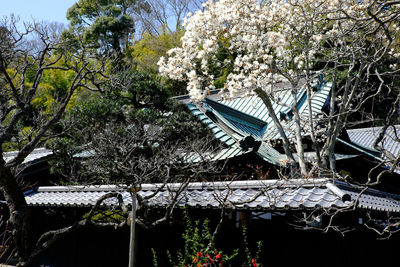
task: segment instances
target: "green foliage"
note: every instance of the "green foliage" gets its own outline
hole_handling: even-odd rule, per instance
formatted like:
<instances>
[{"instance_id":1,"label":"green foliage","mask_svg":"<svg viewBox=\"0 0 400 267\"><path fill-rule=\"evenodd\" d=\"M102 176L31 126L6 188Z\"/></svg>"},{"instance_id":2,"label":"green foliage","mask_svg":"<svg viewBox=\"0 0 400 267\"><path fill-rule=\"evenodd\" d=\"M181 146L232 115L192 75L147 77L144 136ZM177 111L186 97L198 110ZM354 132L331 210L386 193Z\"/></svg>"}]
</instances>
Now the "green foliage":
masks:
<instances>
[{"instance_id":1,"label":"green foliage","mask_svg":"<svg viewBox=\"0 0 400 267\"><path fill-rule=\"evenodd\" d=\"M30 141L38 132L26 129L36 129L42 125L42 121L52 116L62 101L66 96L74 76L73 72L59 69L46 69L41 73L39 81L35 80L37 75L38 69L37 64L32 63L28 65L24 74L25 79L22 78L20 70L9 68L6 70L12 79L13 84L24 84L25 88L30 88L34 86L33 82L39 83L30 103L24 108L24 112L12 131L12 138L7 140L8 142L2 146L5 151L20 149L22 145ZM81 97L85 95L82 90L76 89L68 104L67 111L79 102ZM6 98L11 98L11 91L8 84L3 86L2 95ZM4 125L8 124L14 113L10 112L4 121ZM66 63L61 61L54 65L56 67L64 67ZM55 60L52 56L44 60ZM13 103L10 100L9 104Z\"/></svg>"},{"instance_id":2,"label":"green foliage","mask_svg":"<svg viewBox=\"0 0 400 267\"><path fill-rule=\"evenodd\" d=\"M20 145L18 143L12 142L4 142L2 145L2 151L4 152L8 152L15 151L20 149Z\"/></svg>"},{"instance_id":3,"label":"green foliage","mask_svg":"<svg viewBox=\"0 0 400 267\"><path fill-rule=\"evenodd\" d=\"M37 66L35 65L31 65L27 68L26 73L26 82L31 83L33 82L37 72Z\"/></svg>"},{"instance_id":4,"label":"green foliage","mask_svg":"<svg viewBox=\"0 0 400 267\"><path fill-rule=\"evenodd\" d=\"M138 69L148 72L149 71L152 73L158 73L158 68L157 63L162 56L166 56L166 52L170 49L176 47L180 45L180 38L183 36L184 32L183 30L179 30L175 32L168 32L164 29L161 34L157 36L147 32L142 35L140 39L133 44L131 54Z\"/></svg>"},{"instance_id":5,"label":"green foliage","mask_svg":"<svg viewBox=\"0 0 400 267\"><path fill-rule=\"evenodd\" d=\"M79 132L87 129L101 127L105 127L109 121L120 122L120 121L124 122L125 118L123 108L117 101L113 101L109 99L100 97L92 99L81 103L72 109L68 119L76 126L75 131Z\"/></svg>"},{"instance_id":6,"label":"green foliage","mask_svg":"<svg viewBox=\"0 0 400 267\"><path fill-rule=\"evenodd\" d=\"M138 1L134 0L80 0L68 9L67 16L71 26L68 33L64 33L64 37L71 40L75 39L74 36L81 36L85 42L104 52L112 51L120 53L122 49L121 45L129 40L130 35L134 33L134 19L129 15L129 9L137 9L143 7L138 5Z\"/></svg>"},{"instance_id":7,"label":"green foliage","mask_svg":"<svg viewBox=\"0 0 400 267\"><path fill-rule=\"evenodd\" d=\"M163 110L166 110L171 103L170 99L170 92L157 81L149 75L144 73L132 70L128 70L116 74L113 79L108 82L105 89L106 97L115 101L119 101L123 105L128 105L135 109L146 108L151 108Z\"/></svg>"},{"instance_id":8,"label":"green foliage","mask_svg":"<svg viewBox=\"0 0 400 267\"><path fill-rule=\"evenodd\" d=\"M260 241L257 242L257 249L255 255L253 256L250 250L248 242L247 229L246 227L243 227L242 235L243 237L243 241L246 258L246 265L244 266L257 266L261 267L263 265L261 264L260 263L260 259L262 246L262 242Z\"/></svg>"},{"instance_id":9,"label":"green foliage","mask_svg":"<svg viewBox=\"0 0 400 267\"><path fill-rule=\"evenodd\" d=\"M169 92L150 76L136 71L129 70L115 74L105 86L103 91L87 101L75 105L54 131L59 132L59 137L48 143L49 147L56 151L60 157L52 163L53 169L56 173L74 181L86 183L91 182L102 183L133 182L134 173L147 170L150 164L142 164L147 161L160 160L157 164L167 164L168 159L162 151L173 149L187 149L187 142L209 136L211 140L211 133L189 113L186 107L171 100ZM163 176L151 175L146 182L162 182ZM121 167L117 162L126 165Z\"/></svg>"},{"instance_id":10,"label":"green foliage","mask_svg":"<svg viewBox=\"0 0 400 267\"><path fill-rule=\"evenodd\" d=\"M167 251L171 266L223 266L224 263L227 263L237 256L239 250L235 250L232 254L228 255L216 249L213 238L209 226L209 220L205 219L202 223L198 220L193 224L188 215L187 211L185 211L185 231L182 236L184 243L184 249L177 251L175 260L170 252Z\"/></svg>"},{"instance_id":11,"label":"green foliage","mask_svg":"<svg viewBox=\"0 0 400 267\"><path fill-rule=\"evenodd\" d=\"M164 56L165 58L167 50L180 45L180 38L184 35L184 30L180 29L175 32L168 32L165 28L161 34L156 36L147 32L142 35L139 40L134 43L130 48L131 50L130 55L134 64L135 64L137 70L150 74L159 78L161 83L174 95L179 95L186 94L186 83L168 79L163 77L158 77L158 65L157 64L160 58Z\"/></svg>"},{"instance_id":12,"label":"green foliage","mask_svg":"<svg viewBox=\"0 0 400 267\"><path fill-rule=\"evenodd\" d=\"M227 48L230 46L229 40L224 39L226 38L220 37L220 45L218 48L218 53L214 56L216 57L214 58L218 60L211 59L209 60L209 64L210 70L213 76L218 77L214 82L214 86L217 88L223 88L225 83L228 76L233 70L232 65L230 64L226 64L222 66L219 62L223 62L228 59L230 62L234 62L235 55L230 54Z\"/></svg>"},{"instance_id":13,"label":"green foliage","mask_svg":"<svg viewBox=\"0 0 400 267\"><path fill-rule=\"evenodd\" d=\"M121 223L125 221L126 219L127 214L123 212L120 210L99 210L93 215L92 220L92 221L97 222L106 222ZM88 217L88 213L87 213L83 215L83 219L85 219Z\"/></svg>"},{"instance_id":14,"label":"green foliage","mask_svg":"<svg viewBox=\"0 0 400 267\"><path fill-rule=\"evenodd\" d=\"M227 78L231 71L231 70L228 69L230 68L223 68L222 70L222 74L219 78L214 81L214 86L217 88L223 88L225 84Z\"/></svg>"},{"instance_id":15,"label":"green foliage","mask_svg":"<svg viewBox=\"0 0 400 267\"><path fill-rule=\"evenodd\" d=\"M153 247L151 250L152 251L153 261L153 265L154 267L158 267L157 255L155 250L154 249Z\"/></svg>"},{"instance_id":16,"label":"green foliage","mask_svg":"<svg viewBox=\"0 0 400 267\"><path fill-rule=\"evenodd\" d=\"M243 249L235 249L232 254L226 254L222 251L216 248L213 237L210 230L209 223L209 218L202 221L197 220L193 223L189 217L186 209L185 211L185 229L182 235L183 241L183 248L174 253L167 251L167 256L171 266L189 266L193 267L208 266L229 266L233 265L237 266L262 267L261 261L262 241L257 241L256 248L255 254L249 247L247 232L247 228L245 226L242 230ZM152 249L153 259L154 266L158 266L157 255L154 249Z\"/></svg>"},{"instance_id":17,"label":"green foliage","mask_svg":"<svg viewBox=\"0 0 400 267\"><path fill-rule=\"evenodd\" d=\"M157 137L160 143L176 140L180 136L189 136L195 134L199 136L204 136L208 134L203 126L190 114L185 106L177 103L170 99L170 92L158 82L150 76L137 71L127 70L129 71L119 73L106 84L103 94L86 102L83 102L78 106L72 110L69 119L77 125L77 127L83 131L88 128L95 127L99 128L111 123L150 124L162 126L163 130Z\"/></svg>"}]
</instances>

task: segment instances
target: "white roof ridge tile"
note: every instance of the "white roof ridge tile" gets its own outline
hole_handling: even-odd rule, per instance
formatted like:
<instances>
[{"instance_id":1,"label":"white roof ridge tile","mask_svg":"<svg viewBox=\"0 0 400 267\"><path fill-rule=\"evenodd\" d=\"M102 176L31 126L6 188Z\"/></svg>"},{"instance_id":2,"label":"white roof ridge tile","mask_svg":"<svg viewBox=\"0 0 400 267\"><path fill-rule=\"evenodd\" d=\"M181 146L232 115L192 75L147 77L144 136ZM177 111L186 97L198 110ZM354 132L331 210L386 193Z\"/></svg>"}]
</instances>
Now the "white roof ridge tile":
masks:
<instances>
[{"instance_id":1,"label":"white roof ridge tile","mask_svg":"<svg viewBox=\"0 0 400 267\"><path fill-rule=\"evenodd\" d=\"M229 181L207 182L197 182L189 183L186 190L199 190L210 189L208 190L231 188L231 189L250 188L286 187L307 187L324 186L331 180L328 178L320 178L316 179L292 179L270 180L251 180ZM128 189L129 185L78 185L80 186L72 185L68 185L64 186L42 186L37 188L36 192L74 192L97 191L99 192L104 191L124 191ZM172 190L180 188L182 184L180 183L170 183L166 184L158 183L153 184L141 184L141 190L146 191L158 189L164 186L166 188Z\"/></svg>"}]
</instances>

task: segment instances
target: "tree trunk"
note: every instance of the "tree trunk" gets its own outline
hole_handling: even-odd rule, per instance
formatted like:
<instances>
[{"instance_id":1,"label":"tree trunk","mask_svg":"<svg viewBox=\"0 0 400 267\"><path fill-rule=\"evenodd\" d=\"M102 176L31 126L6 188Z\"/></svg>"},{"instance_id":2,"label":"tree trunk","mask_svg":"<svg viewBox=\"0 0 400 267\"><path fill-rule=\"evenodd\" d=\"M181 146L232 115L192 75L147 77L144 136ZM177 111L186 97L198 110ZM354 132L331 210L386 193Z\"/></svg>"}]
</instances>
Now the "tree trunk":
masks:
<instances>
[{"instance_id":1,"label":"tree trunk","mask_svg":"<svg viewBox=\"0 0 400 267\"><path fill-rule=\"evenodd\" d=\"M29 255L29 234L28 227L29 225L27 213L27 206L24 195L22 191L19 187L15 176L13 172L10 168L4 167L0 169L0 185L6 201L7 205L9 209L10 216L9 221L12 227L12 236L17 252L19 262L24 262Z\"/></svg>"},{"instance_id":2,"label":"tree trunk","mask_svg":"<svg viewBox=\"0 0 400 267\"><path fill-rule=\"evenodd\" d=\"M129 267L134 267L135 265L135 241L136 237L135 233L136 233L135 229L136 223L136 204L137 198L136 194L137 194L136 190L131 191L132 204L130 216L131 223L130 228L130 236L129 255Z\"/></svg>"},{"instance_id":3,"label":"tree trunk","mask_svg":"<svg viewBox=\"0 0 400 267\"><path fill-rule=\"evenodd\" d=\"M297 107L297 100L296 95L297 97L296 91L292 88L291 92L294 103L292 107L293 113L294 113L295 127L296 142L296 146L298 157L299 164L302 176L303 175L307 175L307 170L304 157L304 151L301 132L301 125L299 111Z\"/></svg>"},{"instance_id":4,"label":"tree trunk","mask_svg":"<svg viewBox=\"0 0 400 267\"><path fill-rule=\"evenodd\" d=\"M271 102L267 93L260 88L257 88L255 91L260 98L261 98L263 102L266 106L269 113L282 139L285 153L288 158L290 166L291 166L291 178L297 178L293 176L295 176L296 168L296 162L292 153L290 150L290 143L285 132L280 122L275 113Z\"/></svg>"},{"instance_id":5,"label":"tree trunk","mask_svg":"<svg viewBox=\"0 0 400 267\"><path fill-rule=\"evenodd\" d=\"M322 162L321 160L320 147L317 141L315 133L314 117L313 114L311 98L311 88L309 84L307 83L307 93L308 113L308 118L310 126L310 134L313 145L316 153L317 161L317 166L320 167L321 167ZM308 82L308 77L307 80Z\"/></svg>"}]
</instances>

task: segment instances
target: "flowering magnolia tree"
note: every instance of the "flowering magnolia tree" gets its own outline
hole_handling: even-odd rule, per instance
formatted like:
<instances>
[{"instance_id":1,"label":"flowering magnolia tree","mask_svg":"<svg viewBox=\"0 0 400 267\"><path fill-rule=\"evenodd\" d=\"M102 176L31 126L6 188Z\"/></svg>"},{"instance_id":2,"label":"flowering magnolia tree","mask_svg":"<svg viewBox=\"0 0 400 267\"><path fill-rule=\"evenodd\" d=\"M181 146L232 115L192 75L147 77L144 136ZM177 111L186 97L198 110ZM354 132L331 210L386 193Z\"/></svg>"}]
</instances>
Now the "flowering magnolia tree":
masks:
<instances>
[{"instance_id":1,"label":"flowering magnolia tree","mask_svg":"<svg viewBox=\"0 0 400 267\"><path fill-rule=\"evenodd\" d=\"M379 2L375 1L337 0L272 0L268 1L246 0L227 0L209 1L204 4L204 10L189 15L184 22L185 33L181 40L183 46L169 50L167 58L161 58L158 64L160 73L172 79L187 81L187 89L190 96L194 101L200 101L206 96L208 91L222 86L228 93L226 97L257 95L262 99L267 108L282 139L285 152L292 169L296 167L291 144L294 144L299 158L299 164L302 175L310 175L305 161L302 140L302 136L307 135L311 138L317 154L317 167L328 167L335 172L336 168L333 150L338 135L347 122L349 115L357 111L370 99L379 96L383 90L392 91L392 80L397 71L397 65L391 64L389 69L383 62L394 62L399 55L393 45L394 35L399 26L398 1ZM312 84L316 77L318 70L332 81L330 111L324 119L326 129L318 132L315 127L318 118L314 115L311 105ZM292 105L294 125L292 134L288 135L289 129L279 120L273 110L273 104L280 103L276 93L276 83L287 82L293 101ZM308 115L302 117L296 104L296 98L303 85L307 89Z\"/></svg>"}]
</instances>

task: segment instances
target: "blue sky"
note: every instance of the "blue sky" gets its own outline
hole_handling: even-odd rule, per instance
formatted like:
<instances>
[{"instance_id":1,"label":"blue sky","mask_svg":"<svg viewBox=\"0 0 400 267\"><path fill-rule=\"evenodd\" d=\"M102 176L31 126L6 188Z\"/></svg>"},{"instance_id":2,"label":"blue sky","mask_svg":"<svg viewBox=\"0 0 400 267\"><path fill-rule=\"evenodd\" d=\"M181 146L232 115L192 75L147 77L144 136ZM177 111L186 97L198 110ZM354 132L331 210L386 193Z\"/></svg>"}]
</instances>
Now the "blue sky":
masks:
<instances>
[{"instance_id":1,"label":"blue sky","mask_svg":"<svg viewBox=\"0 0 400 267\"><path fill-rule=\"evenodd\" d=\"M39 21L58 22L68 24L68 22L66 19L66 13L69 7L70 7L78 0L0 0L0 17L7 16L13 13L18 16L19 16L22 21L31 21L31 17Z\"/></svg>"}]
</instances>

